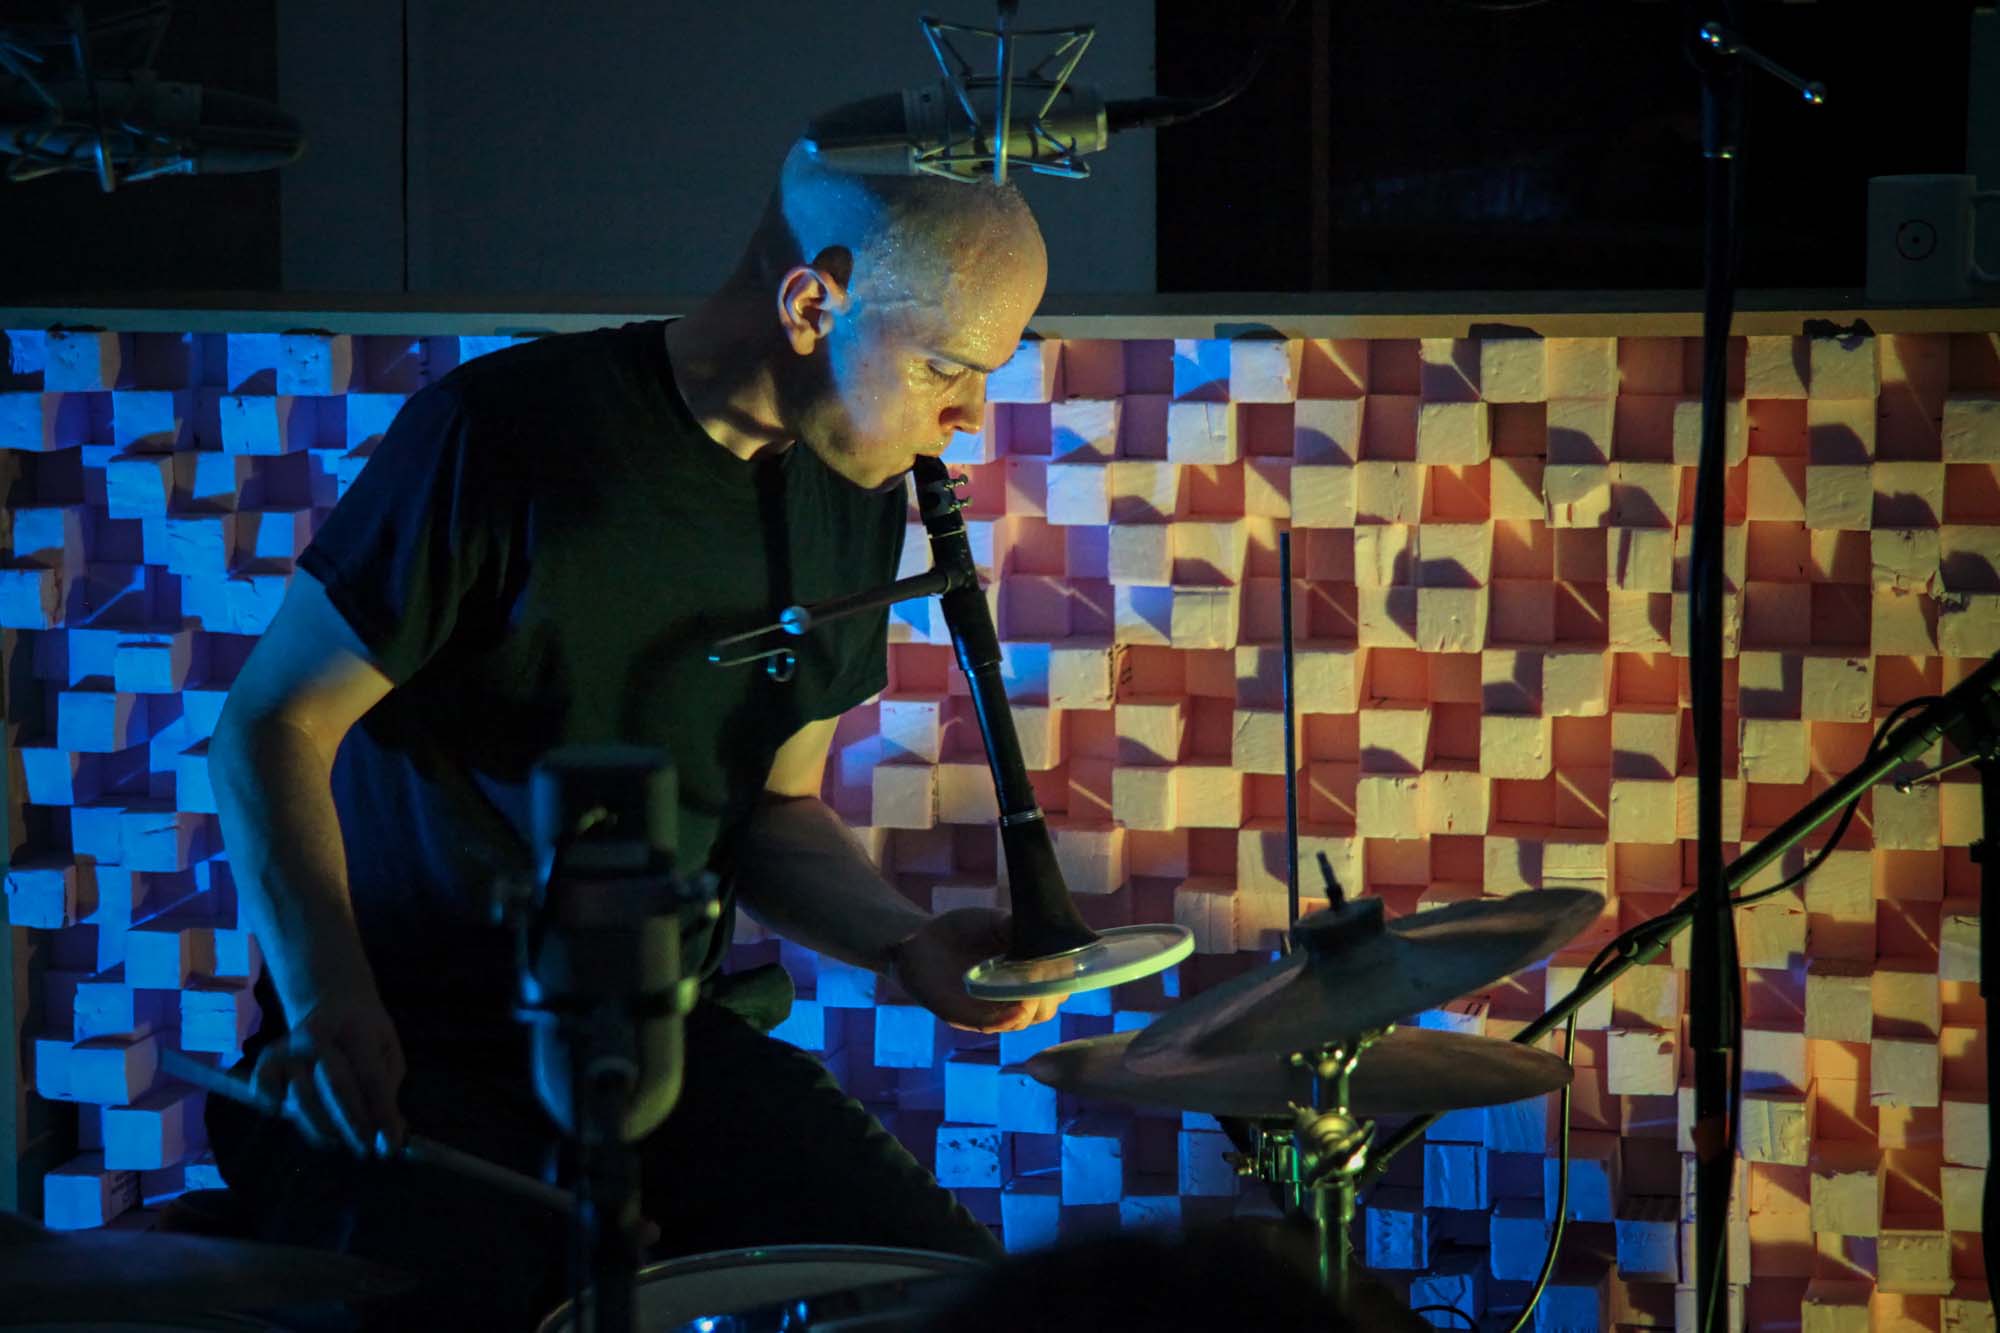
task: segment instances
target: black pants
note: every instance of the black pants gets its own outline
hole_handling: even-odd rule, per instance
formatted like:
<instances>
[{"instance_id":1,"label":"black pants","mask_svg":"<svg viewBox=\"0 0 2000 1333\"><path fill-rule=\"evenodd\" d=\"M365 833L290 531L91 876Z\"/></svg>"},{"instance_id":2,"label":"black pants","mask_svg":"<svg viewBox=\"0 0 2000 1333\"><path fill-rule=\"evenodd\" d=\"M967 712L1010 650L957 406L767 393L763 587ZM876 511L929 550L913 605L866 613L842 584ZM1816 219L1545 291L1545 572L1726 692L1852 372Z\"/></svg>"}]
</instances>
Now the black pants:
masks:
<instances>
[{"instance_id":1,"label":"black pants","mask_svg":"<svg viewBox=\"0 0 2000 1333\"><path fill-rule=\"evenodd\" d=\"M997 1259L1003 1252L990 1231L965 1211L862 1105L845 1095L819 1060L754 1028L731 1011L705 1002L687 1020L686 1078L674 1113L642 1144L642 1213L663 1229L654 1258L763 1245L808 1243L899 1246ZM310 1148L288 1125L211 1098L207 1119L219 1166L230 1188L246 1197L265 1241L329 1248L386 1263L420 1278L421 1290L386 1307L372 1307L355 1327L530 1329L568 1294L570 1235L564 1224L542 1206L428 1167L370 1161ZM408 1072L399 1101L412 1130L533 1175L542 1175L561 1139L533 1094L524 1040L516 1063L406 1040Z\"/></svg>"}]
</instances>

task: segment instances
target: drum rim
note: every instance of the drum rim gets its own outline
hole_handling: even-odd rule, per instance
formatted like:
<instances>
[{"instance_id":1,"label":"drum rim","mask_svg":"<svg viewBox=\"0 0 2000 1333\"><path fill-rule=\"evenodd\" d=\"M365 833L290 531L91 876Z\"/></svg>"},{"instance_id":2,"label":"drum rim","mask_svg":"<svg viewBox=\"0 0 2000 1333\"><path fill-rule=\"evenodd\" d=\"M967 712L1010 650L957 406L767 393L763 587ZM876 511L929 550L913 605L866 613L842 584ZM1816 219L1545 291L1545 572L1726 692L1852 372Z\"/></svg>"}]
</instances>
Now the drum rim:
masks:
<instances>
[{"instance_id":1,"label":"drum rim","mask_svg":"<svg viewBox=\"0 0 2000 1333\"><path fill-rule=\"evenodd\" d=\"M756 1267L789 1262L831 1262L839 1260L897 1262L907 1266L930 1267L940 1272L987 1267L987 1262L965 1255L903 1247L815 1244L789 1244L747 1247L682 1256L645 1265L637 1271L640 1278L664 1274L706 1272L729 1267Z\"/></svg>"},{"instance_id":2,"label":"drum rim","mask_svg":"<svg viewBox=\"0 0 2000 1333\"><path fill-rule=\"evenodd\" d=\"M657 1277L704 1273L733 1268L749 1269L793 1262L827 1262L875 1260L947 1273L988 1268L989 1262L964 1255L902 1247L819 1244L790 1244L743 1247L660 1260L638 1268L636 1276L640 1284ZM537 1333L552 1333L563 1328L572 1310L573 1298L566 1298L537 1325Z\"/></svg>"}]
</instances>

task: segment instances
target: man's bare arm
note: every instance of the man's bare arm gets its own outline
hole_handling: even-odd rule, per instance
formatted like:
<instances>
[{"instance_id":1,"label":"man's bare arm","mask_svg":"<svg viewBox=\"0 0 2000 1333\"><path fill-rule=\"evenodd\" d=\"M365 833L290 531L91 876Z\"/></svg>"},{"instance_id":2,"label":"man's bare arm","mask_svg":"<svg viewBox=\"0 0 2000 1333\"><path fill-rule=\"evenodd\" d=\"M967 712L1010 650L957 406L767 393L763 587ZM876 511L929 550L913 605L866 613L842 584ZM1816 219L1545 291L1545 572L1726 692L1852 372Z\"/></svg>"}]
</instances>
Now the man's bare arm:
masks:
<instances>
[{"instance_id":1,"label":"man's bare arm","mask_svg":"<svg viewBox=\"0 0 2000 1333\"><path fill-rule=\"evenodd\" d=\"M967 907L933 916L908 901L880 874L853 833L818 796L836 722L827 720L809 724L782 746L738 854L740 903L760 922L811 949L892 977L911 998L954 1027L983 1032L1015 1030L1051 1018L1061 1004L1060 996L1006 1003L974 999L965 989L966 969L1005 950L1009 943L1008 914L994 909Z\"/></svg>"},{"instance_id":2,"label":"man's bare arm","mask_svg":"<svg viewBox=\"0 0 2000 1333\"><path fill-rule=\"evenodd\" d=\"M350 726L392 688L310 574L296 574L279 612L232 685L208 753L218 811L246 922L261 945L291 1032L260 1054L253 1078L262 1092L282 1099L289 1117L310 1140L367 1153L380 1134L392 1145L404 1135L395 1095L404 1074L403 1056L356 929L345 869L344 849L330 782L334 753Z\"/></svg>"},{"instance_id":3,"label":"man's bare arm","mask_svg":"<svg viewBox=\"0 0 2000 1333\"><path fill-rule=\"evenodd\" d=\"M897 962L896 948L931 919L883 878L852 831L819 797L838 718L810 722L786 741L775 756L759 804L742 836L737 857L738 899L752 916L767 927L817 952L885 974L892 974Z\"/></svg>"}]
</instances>

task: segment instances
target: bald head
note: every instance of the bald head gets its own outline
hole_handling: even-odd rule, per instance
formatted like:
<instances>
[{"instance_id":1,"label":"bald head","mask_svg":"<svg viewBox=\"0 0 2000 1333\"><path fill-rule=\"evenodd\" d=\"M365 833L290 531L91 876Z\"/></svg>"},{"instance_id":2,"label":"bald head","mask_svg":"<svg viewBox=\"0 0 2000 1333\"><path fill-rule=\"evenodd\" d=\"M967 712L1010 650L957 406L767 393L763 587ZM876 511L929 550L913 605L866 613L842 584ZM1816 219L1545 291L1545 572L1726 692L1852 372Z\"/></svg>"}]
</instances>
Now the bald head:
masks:
<instances>
[{"instance_id":1,"label":"bald head","mask_svg":"<svg viewBox=\"0 0 2000 1333\"><path fill-rule=\"evenodd\" d=\"M1046 252L1032 213L1016 188L987 181L951 181L932 176L861 175L830 169L801 141L791 147L756 232L731 283L769 291L789 268L800 265L831 268L851 299L879 314L908 311L954 324L973 317L1005 285L1031 275L1038 287L1046 271Z\"/></svg>"},{"instance_id":2,"label":"bald head","mask_svg":"<svg viewBox=\"0 0 2000 1333\"><path fill-rule=\"evenodd\" d=\"M1046 250L1027 204L1012 187L928 177L858 175L829 168L801 143L791 149L750 244L718 300L762 338L761 353L782 427L848 480L870 489L898 485L917 454L940 454L954 433L982 430L986 376L1011 358L1041 297L1047 277Z\"/></svg>"}]
</instances>

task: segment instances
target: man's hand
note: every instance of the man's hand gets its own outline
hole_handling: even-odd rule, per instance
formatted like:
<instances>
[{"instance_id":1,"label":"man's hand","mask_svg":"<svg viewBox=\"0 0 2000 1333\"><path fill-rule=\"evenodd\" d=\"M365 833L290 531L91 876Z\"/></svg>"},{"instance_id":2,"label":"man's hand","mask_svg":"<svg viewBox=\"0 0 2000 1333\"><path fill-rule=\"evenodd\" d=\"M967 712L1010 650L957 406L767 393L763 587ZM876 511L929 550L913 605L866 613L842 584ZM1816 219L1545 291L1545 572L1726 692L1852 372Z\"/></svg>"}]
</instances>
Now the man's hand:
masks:
<instances>
[{"instance_id":1,"label":"man's hand","mask_svg":"<svg viewBox=\"0 0 2000 1333\"><path fill-rule=\"evenodd\" d=\"M388 1013L372 994L321 1001L301 1015L283 1038L259 1054L251 1079L258 1092L282 1105L284 1115L310 1143L319 1148L346 1148L357 1156L389 1155L400 1150L408 1131L397 1105L397 1095L406 1071L401 1045Z\"/></svg>"},{"instance_id":2,"label":"man's hand","mask_svg":"<svg viewBox=\"0 0 2000 1333\"><path fill-rule=\"evenodd\" d=\"M895 949L893 975L911 997L945 1022L960 1029L989 1033L1018 1030L1055 1017L1064 997L1057 996L1020 1001L992 1002L977 999L966 992L963 977L972 965L1006 951L1010 941L1010 914L990 908L960 908L931 918Z\"/></svg>"}]
</instances>

